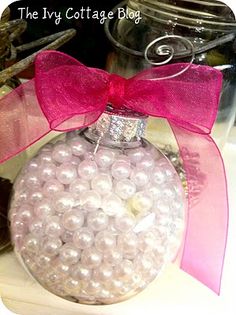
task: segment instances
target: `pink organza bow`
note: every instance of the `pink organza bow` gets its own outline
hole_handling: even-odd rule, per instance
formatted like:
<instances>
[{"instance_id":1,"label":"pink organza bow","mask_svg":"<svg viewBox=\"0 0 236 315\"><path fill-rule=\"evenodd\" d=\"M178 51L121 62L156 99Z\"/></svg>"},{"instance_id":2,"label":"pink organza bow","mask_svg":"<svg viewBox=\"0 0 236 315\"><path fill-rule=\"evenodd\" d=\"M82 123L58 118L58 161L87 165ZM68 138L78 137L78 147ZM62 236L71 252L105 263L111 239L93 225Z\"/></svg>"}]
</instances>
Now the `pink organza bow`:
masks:
<instances>
[{"instance_id":1,"label":"pink organza bow","mask_svg":"<svg viewBox=\"0 0 236 315\"><path fill-rule=\"evenodd\" d=\"M0 142L0 163L20 152L41 138L52 130L67 131L84 127L89 125L96 121L105 110L108 102L117 108L122 107L151 116L166 118L170 124L177 140L187 176L190 201L195 187L200 179L196 177L198 171L205 175L206 183L197 204L189 204L187 228L181 264L181 268L219 294L227 235L228 213L227 188L224 166L219 150L209 135L216 118L222 82L222 76L219 71L207 66L192 65L187 71L178 76L164 80L157 80L157 78L169 77L185 68L187 64L176 64L150 69L128 79L98 69L88 68L71 57L59 52L47 51L39 54L36 59L36 74L34 79L22 85L0 100L0 121L1 125ZM198 158L198 169L193 167L186 155L186 149Z\"/></svg>"}]
</instances>

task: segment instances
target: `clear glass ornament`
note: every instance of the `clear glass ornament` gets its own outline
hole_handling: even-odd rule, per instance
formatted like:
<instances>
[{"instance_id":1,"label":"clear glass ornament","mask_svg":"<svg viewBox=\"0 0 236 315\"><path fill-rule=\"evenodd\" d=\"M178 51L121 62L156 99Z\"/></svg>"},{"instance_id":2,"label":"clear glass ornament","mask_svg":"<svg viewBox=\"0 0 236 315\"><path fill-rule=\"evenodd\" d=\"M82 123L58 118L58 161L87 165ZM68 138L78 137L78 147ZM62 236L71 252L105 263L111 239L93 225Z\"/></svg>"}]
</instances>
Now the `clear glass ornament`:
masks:
<instances>
[{"instance_id":1,"label":"clear glass ornament","mask_svg":"<svg viewBox=\"0 0 236 315\"><path fill-rule=\"evenodd\" d=\"M9 213L12 239L17 255L31 275L49 291L71 301L88 304L110 304L124 300L144 289L148 284L156 278L165 265L175 258L181 246L185 223L185 194L179 176L170 162L161 152L143 138L147 118L125 111L119 111L112 114L107 112L92 126L84 130L67 133L42 148L38 153L22 170L15 182Z\"/></svg>"}]
</instances>

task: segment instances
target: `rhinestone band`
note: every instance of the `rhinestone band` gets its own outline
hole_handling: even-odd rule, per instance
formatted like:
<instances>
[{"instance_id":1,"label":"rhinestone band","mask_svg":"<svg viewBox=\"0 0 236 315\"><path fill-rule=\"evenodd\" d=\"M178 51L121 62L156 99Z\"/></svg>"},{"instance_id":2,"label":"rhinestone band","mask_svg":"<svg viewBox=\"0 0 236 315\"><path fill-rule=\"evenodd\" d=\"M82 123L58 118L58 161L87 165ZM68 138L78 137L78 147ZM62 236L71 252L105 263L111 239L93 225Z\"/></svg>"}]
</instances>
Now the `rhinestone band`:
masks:
<instances>
[{"instance_id":1,"label":"rhinestone band","mask_svg":"<svg viewBox=\"0 0 236 315\"><path fill-rule=\"evenodd\" d=\"M147 116L130 115L130 113L127 115L121 115L120 113L116 114L116 113L111 114L105 112L96 123L89 127L89 130L94 134L101 136L108 135L113 141L120 142L129 142L134 140L138 140L144 136L145 131L147 122Z\"/></svg>"}]
</instances>

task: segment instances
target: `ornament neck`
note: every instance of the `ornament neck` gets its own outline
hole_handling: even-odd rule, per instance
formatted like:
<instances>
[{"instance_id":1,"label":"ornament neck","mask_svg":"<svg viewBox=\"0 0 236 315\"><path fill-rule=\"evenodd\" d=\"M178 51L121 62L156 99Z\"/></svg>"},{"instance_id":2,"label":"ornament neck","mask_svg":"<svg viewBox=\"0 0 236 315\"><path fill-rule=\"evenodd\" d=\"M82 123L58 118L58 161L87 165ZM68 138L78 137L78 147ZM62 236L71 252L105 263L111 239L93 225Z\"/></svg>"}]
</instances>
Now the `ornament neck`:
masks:
<instances>
[{"instance_id":1,"label":"ornament neck","mask_svg":"<svg viewBox=\"0 0 236 315\"><path fill-rule=\"evenodd\" d=\"M108 107L106 112L101 115L97 122L88 128L87 134L93 137L93 140L98 139L106 139L116 143L127 143L140 141L140 140L144 135L146 127L147 121L147 116L124 109L112 109Z\"/></svg>"}]
</instances>

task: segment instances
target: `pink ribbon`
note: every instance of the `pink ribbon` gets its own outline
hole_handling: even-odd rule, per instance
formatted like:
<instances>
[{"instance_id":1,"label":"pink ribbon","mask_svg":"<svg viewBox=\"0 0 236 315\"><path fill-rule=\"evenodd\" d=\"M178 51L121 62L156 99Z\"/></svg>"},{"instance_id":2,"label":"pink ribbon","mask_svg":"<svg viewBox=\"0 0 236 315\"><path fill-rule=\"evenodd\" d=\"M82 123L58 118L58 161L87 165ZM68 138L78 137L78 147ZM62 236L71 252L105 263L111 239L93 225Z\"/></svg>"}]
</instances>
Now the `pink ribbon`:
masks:
<instances>
[{"instance_id":1,"label":"pink ribbon","mask_svg":"<svg viewBox=\"0 0 236 315\"><path fill-rule=\"evenodd\" d=\"M200 179L191 180L199 172L205 175L205 185L201 193L197 204L189 204L187 228L181 264L181 268L219 294L227 236L228 212L227 190L224 166L219 150L209 135L216 118L222 82L222 75L219 71L207 66L193 65L185 72L178 76L163 80L156 79L170 76L181 71L187 64L174 64L147 70L129 79L125 79L117 75L108 73L100 69L88 68L71 57L59 52L47 51L39 54L36 59L36 74L34 79L22 85L0 100L0 121L1 125L0 142L0 161L2 162L22 151L52 130L67 131L81 128L89 125L96 121L105 110L108 103L112 103L113 107L118 108L123 107L150 116L166 118L170 124L178 142L187 177L190 201L192 192ZM193 168L185 154L186 148L197 156L200 169Z\"/></svg>"}]
</instances>

